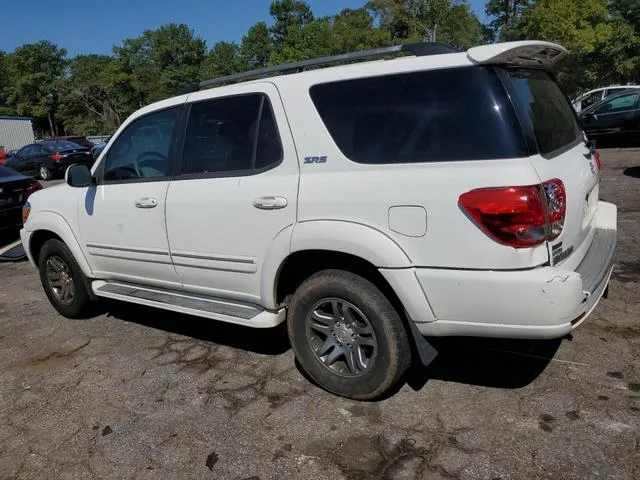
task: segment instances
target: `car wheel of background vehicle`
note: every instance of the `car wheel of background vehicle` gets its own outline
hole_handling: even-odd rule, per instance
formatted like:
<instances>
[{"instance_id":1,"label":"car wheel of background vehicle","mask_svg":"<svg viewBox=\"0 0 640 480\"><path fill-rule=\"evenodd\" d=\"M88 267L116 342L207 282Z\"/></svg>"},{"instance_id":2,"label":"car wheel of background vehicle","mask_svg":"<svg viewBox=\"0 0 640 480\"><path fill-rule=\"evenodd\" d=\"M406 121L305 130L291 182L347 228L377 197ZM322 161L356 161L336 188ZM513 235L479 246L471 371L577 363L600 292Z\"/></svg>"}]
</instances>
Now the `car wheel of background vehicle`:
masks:
<instances>
[{"instance_id":1,"label":"car wheel of background vehicle","mask_svg":"<svg viewBox=\"0 0 640 480\"><path fill-rule=\"evenodd\" d=\"M39 166L38 173L39 177L44 181L50 180L52 176L51 172L47 166L43 164Z\"/></svg>"},{"instance_id":2,"label":"car wheel of background vehicle","mask_svg":"<svg viewBox=\"0 0 640 480\"><path fill-rule=\"evenodd\" d=\"M54 308L62 315L69 318L85 318L91 313L94 303L90 298L85 277L70 251L62 241L55 239L51 239L44 243L40 251L38 263L41 282L46 294Z\"/></svg>"},{"instance_id":3,"label":"car wheel of background vehicle","mask_svg":"<svg viewBox=\"0 0 640 480\"><path fill-rule=\"evenodd\" d=\"M396 384L410 365L411 359L410 343L401 318L386 297L368 280L349 272L338 270L325 270L314 275L302 283L295 293L288 310L288 330L293 350L303 370L322 387L335 394L354 399L370 400L381 396Z\"/></svg>"}]
</instances>

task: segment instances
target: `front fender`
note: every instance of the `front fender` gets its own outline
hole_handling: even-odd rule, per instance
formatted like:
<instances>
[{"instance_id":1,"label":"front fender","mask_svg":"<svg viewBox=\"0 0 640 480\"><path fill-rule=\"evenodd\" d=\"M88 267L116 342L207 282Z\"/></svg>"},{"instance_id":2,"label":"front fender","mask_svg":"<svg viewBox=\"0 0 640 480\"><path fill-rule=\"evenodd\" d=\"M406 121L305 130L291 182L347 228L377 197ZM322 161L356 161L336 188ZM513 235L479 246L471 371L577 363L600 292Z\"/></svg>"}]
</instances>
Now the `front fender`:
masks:
<instances>
[{"instance_id":1,"label":"front fender","mask_svg":"<svg viewBox=\"0 0 640 480\"><path fill-rule=\"evenodd\" d=\"M79 243L70 226L62 215L52 211L37 211L30 217L24 230L26 234L23 237L23 245L30 259L35 262L38 259L33 259L31 253L31 242L35 233L39 231L48 231L53 233L59 237L67 246L84 274L89 278L93 277L92 270L88 261Z\"/></svg>"}]
</instances>

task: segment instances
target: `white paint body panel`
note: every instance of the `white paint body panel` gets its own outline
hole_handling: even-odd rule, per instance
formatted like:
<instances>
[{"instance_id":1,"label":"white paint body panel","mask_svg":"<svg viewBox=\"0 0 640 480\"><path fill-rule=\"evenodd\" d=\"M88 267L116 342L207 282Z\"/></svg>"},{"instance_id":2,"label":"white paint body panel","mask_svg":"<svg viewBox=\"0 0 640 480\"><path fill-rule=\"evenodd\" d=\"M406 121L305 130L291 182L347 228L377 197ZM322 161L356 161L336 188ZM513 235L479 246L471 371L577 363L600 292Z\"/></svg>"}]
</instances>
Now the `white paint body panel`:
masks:
<instances>
[{"instance_id":1,"label":"white paint body panel","mask_svg":"<svg viewBox=\"0 0 640 480\"><path fill-rule=\"evenodd\" d=\"M265 94L269 97L280 135L283 149L283 160L278 166L260 174L240 177L187 179L172 181L168 193L166 207L168 238L176 271L185 290L214 295L220 295L257 302L261 301L261 274L269 247L280 232L293 225L296 221L297 199L299 172L297 155L277 89L270 82L254 83L250 92ZM193 102L246 93L244 84L217 89L207 90L190 95L188 101ZM256 198L276 196L286 199L286 207L272 210L260 209L253 205Z\"/></svg>"},{"instance_id":2,"label":"white paint body panel","mask_svg":"<svg viewBox=\"0 0 640 480\"><path fill-rule=\"evenodd\" d=\"M315 70L207 90L159 102L134 113L114 135L114 140L136 117L167 106L248 92L269 95L285 153L281 165L260 174L240 177L183 179L111 185L76 190L65 186L33 194L31 217L21 235L27 251L31 236L39 229L51 230L67 242L86 275L96 280L94 290L105 280L121 280L197 294L255 303L272 312L249 321L195 311L148 300L125 298L119 299L255 327L276 325L285 317L276 304L275 287L281 265L291 253L312 250L327 250L356 256L376 266L400 299L408 315L425 335L471 335L534 338L560 337L571 330L574 315L580 315L584 298L582 279L575 269L588 252L596 228L615 228L616 211L601 202L594 217L583 223L581 198L597 184L581 145L550 161L540 157L479 161L441 162L405 165L363 165L348 160L335 144L312 102L308 90L319 83L389 74L502 62L522 63L527 51L553 64L565 53L564 48L544 42L518 42L478 47L467 52L421 57L407 57ZM556 266L549 265L549 246L517 249L496 243L475 226L458 207L459 195L475 188L538 184L553 177L564 180L570 200L564 235L557 240L574 246L574 254ZM286 199L286 207L267 211L253 206L256 197L275 196ZM157 198L158 208L136 209L133 202L140 197ZM327 157L326 163L304 163L304 157ZM603 293L602 287L588 313Z\"/></svg>"}]
</instances>

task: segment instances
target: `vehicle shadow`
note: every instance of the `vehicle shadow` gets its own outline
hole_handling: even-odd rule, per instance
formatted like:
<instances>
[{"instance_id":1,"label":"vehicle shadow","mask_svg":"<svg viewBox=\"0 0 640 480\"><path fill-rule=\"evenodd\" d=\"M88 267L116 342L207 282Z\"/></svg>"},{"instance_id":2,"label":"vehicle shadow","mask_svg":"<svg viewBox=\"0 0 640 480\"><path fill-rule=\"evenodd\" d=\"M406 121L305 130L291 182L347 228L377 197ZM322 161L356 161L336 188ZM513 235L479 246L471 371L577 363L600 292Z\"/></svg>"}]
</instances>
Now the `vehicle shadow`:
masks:
<instances>
[{"instance_id":1,"label":"vehicle shadow","mask_svg":"<svg viewBox=\"0 0 640 480\"><path fill-rule=\"evenodd\" d=\"M640 178L640 166L636 166L634 167L629 167L625 169L624 168L623 175L635 178Z\"/></svg>"},{"instance_id":2,"label":"vehicle shadow","mask_svg":"<svg viewBox=\"0 0 640 480\"><path fill-rule=\"evenodd\" d=\"M203 341L265 355L279 355L288 351L290 346L286 330L286 323L275 328L261 329L256 329L213 320L143 306L110 300L103 302L102 306L107 315L116 319L164 331L168 333L180 335Z\"/></svg>"},{"instance_id":3,"label":"vehicle shadow","mask_svg":"<svg viewBox=\"0 0 640 480\"><path fill-rule=\"evenodd\" d=\"M512 389L524 387L536 379L544 370L557 352L562 340L535 341L458 337L446 338L429 338L430 342L438 349L439 353L433 363L425 368L416 358L405 379L407 384L414 390L419 391L431 380L436 380L497 388ZM284 323L273 329L255 329L128 303L110 300L102 303L103 311L112 318L203 341L265 355L281 355L291 349ZM302 369L296 361L297 370L308 380L316 384ZM392 390L387 396L391 396L396 392Z\"/></svg>"},{"instance_id":4,"label":"vehicle shadow","mask_svg":"<svg viewBox=\"0 0 640 480\"><path fill-rule=\"evenodd\" d=\"M430 380L437 380L496 388L511 389L521 388L531 383L543 372L558 350L563 339L545 340L524 340L459 337L428 339L440 353L428 368L415 362L407 377L407 384L415 390L420 390Z\"/></svg>"}]
</instances>

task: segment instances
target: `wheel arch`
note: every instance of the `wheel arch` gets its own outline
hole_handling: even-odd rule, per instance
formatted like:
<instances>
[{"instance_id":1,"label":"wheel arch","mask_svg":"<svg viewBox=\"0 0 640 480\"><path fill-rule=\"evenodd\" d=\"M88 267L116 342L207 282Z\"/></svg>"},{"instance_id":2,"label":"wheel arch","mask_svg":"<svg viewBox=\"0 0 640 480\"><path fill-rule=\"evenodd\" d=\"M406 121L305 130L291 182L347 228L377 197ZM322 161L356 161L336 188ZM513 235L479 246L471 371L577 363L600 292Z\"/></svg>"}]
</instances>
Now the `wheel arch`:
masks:
<instances>
[{"instance_id":1,"label":"wheel arch","mask_svg":"<svg viewBox=\"0 0 640 480\"><path fill-rule=\"evenodd\" d=\"M40 250L46 241L53 238L59 239L68 247L85 276L92 278L92 270L71 228L67 222L60 214L54 212L46 211L44 212L37 212L34 217L29 219L28 226L29 234L28 245L25 245L34 264L38 267L38 257Z\"/></svg>"},{"instance_id":2,"label":"wheel arch","mask_svg":"<svg viewBox=\"0 0 640 480\"><path fill-rule=\"evenodd\" d=\"M295 261L307 262L320 256L324 256L327 262L332 261L336 267L357 265L382 278L378 268L405 268L413 266L408 256L397 243L384 233L371 227L352 222L333 220L319 220L302 222L290 226L281 231L272 242L267 252L261 273L261 299L265 307L274 309L279 307L278 288L283 272L288 273L285 267ZM332 268L327 263L325 268Z\"/></svg>"}]
</instances>

